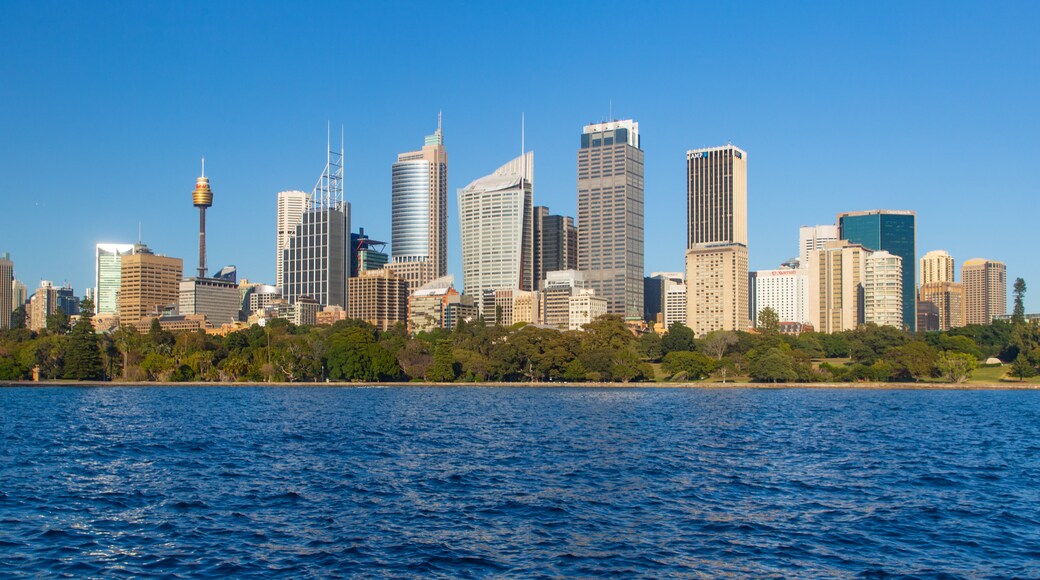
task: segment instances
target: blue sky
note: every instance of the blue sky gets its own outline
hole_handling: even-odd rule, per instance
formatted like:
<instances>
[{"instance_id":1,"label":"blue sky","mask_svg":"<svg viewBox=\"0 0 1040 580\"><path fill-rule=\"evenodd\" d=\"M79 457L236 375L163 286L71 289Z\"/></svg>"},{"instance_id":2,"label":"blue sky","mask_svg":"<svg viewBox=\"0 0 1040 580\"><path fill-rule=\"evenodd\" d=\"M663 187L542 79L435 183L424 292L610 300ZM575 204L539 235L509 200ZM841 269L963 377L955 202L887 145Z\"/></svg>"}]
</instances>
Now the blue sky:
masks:
<instances>
[{"instance_id":1,"label":"blue sky","mask_svg":"<svg viewBox=\"0 0 1040 580\"><path fill-rule=\"evenodd\" d=\"M190 271L197 251L197 213L189 199L204 154L216 201L207 216L209 264L238 264L241 278L273 280L275 193L284 189L311 189L323 166L327 121L346 127L346 195L353 205L354 223L376 238L389 240L390 168L397 153L418 148L442 109L450 161L449 268L461 280L455 191L519 154L521 113L526 114L526 144L535 151L535 203L567 215L576 215L576 152L582 124L605 120L612 101L614 116L639 121L645 153L646 271L682 269L685 238L685 150L731 142L748 151L750 258L752 269L770 268L797 253L797 226L832 222L839 211L882 208L918 211L918 254L946 248L958 263L979 256L1007 262L1009 279L1021 276L1032 286L1026 309L1040 312L1040 271L1035 233L1040 117L1040 43L1035 35L1040 3L850 2L790 3L725 2L319 3L6 3L0 4L0 189L4 217L0 251L12 252L18 277L34 288L40 279L70 282L80 292L93 281L93 244L136 240L139 221L145 242L158 252L183 257Z\"/></svg>"}]
</instances>

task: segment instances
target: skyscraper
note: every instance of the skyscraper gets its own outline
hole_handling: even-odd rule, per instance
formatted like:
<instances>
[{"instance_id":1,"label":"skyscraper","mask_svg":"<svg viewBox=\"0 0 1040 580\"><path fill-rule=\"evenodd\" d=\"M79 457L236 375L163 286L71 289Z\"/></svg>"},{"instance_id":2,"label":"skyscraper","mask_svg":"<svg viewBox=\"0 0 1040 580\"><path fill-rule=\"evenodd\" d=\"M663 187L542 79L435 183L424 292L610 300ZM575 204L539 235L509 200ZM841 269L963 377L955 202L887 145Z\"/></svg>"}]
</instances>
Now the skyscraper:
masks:
<instances>
[{"instance_id":1,"label":"skyscraper","mask_svg":"<svg viewBox=\"0 0 1040 580\"><path fill-rule=\"evenodd\" d=\"M16 279L11 283L12 293L12 311L24 306L25 306L28 299L28 290L27 285Z\"/></svg>"},{"instance_id":2,"label":"skyscraper","mask_svg":"<svg viewBox=\"0 0 1040 580\"><path fill-rule=\"evenodd\" d=\"M1005 263L979 258L964 261L962 268L962 281L964 285L966 324L990 325L995 316L1006 314L1007 310L1007 291L1006 268Z\"/></svg>"},{"instance_id":3,"label":"skyscraper","mask_svg":"<svg viewBox=\"0 0 1040 580\"><path fill-rule=\"evenodd\" d=\"M865 263L864 292L864 322L899 328L903 328L902 307L902 258L886 251L877 251L867 257Z\"/></svg>"},{"instance_id":4,"label":"skyscraper","mask_svg":"<svg viewBox=\"0 0 1040 580\"><path fill-rule=\"evenodd\" d=\"M30 305L27 310L28 318L28 328L37 332L47 327L47 318L61 310L65 315L73 315L78 313L78 302L71 287L67 286L59 287L55 286L49 281L41 281L40 286L30 299Z\"/></svg>"},{"instance_id":5,"label":"skyscraper","mask_svg":"<svg viewBox=\"0 0 1040 580\"><path fill-rule=\"evenodd\" d=\"M747 153L734 146L726 146L693 150L687 152L688 202L688 239L687 248L692 248L694 244L717 243L735 243L747 246Z\"/></svg>"},{"instance_id":6,"label":"skyscraper","mask_svg":"<svg viewBox=\"0 0 1040 580\"><path fill-rule=\"evenodd\" d=\"M311 194L296 190L278 192L277 197L276 238L276 268L274 285L280 287L282 279L284 254L284 250L288 245L290 239L295 235L297 227L302 223L303 215L311 204Z\"/></svg>"},{"instance_id":7,"label":"skyscraper","mask_svg":"<svg viewBox=\"0 0 1040 580\"><path fill-rule=\"evenodd\" d=\"M391 269L414 289L447 274L447 197L448 157L444 143L442 128L438 116L438 128L434 134L427 136L421 150L398 154L398 162L393 165L391 191L392 198Z\"/></svg>"},{"instance_id":8,"label":"skyscraper","mask_svg":"<svg viewBox=\"0 0 1040 580\"><path fill-rule=\"evenodd\" d=\"M299 224L283 250L283 269L280 284L283 298L292 306L302 299L314 300L319 306L347 306L347 278L350 271L350 204L344 200L343 175L343 144L338 154L328 147L326 165L311 195L310 203Z\"/></svg>"},{"instance_id":9,"label":"skyscraper","mask_svg":"<svg viewBox=\"0 0 1040 580\"><path fill-rule=\"evenodd\" d=\"M466 294L478 298L482 315L487 316L483 309L483 301L479 299L485 292L503 289L533 290L533 152L528 152L504 165L491 174L476 180L458 191L458 199L462 252L464 287Z\"/></svg>"},{"instance_id":10,"label":"skyscraper","mask_svg":"<svg viewBox=\"0 0 1040 580\"><path fill-rule=\"evenodd\" d=\"M726 146L687 151L687 230L686 274L688 297L688 326L699 336L715 330L745 330L749 323L749 294L747 216L747 153L734 146Z\"/></svg>"},{"instance_id":11,"label":"skyscraper","mask_svg":"<svg viewBox=\"0 0 1040 580\"><path fill-rule=\"evenodd\" d=\"M954 282L954 260L946 251L942 250L928 251L920 260L920 265L921 275L920 282L921 286L931 283L940 282Z\"/></svg>"},{"instance_id":12,"label":"skyscraper","mask_svg":"<svg viewBox=\"0 0 1040 580\"><path fill-rule=\"evenodd\" d=\"M544 284L547 272L577 269L577 230L571 217L549 214L549 208L542 206L534 206L534 273L535 277L534 287L540 290Z\"/></svg>"},{"instance_id":13,"label":"skyscraper","mask_svg":"<svg viewBox=\"0 0 1040 580\"><path fill-rule=\"evenodd\" d=\"M14 308L13 303L13 285L14 281L13 264L8 253L4 253L0 258L0 329L7 329L11 327L12 312Z\"/></svg>"},{"instance_id":14,"label":"skyscraper","mask_svg":"<svg viewBox=\"0 0 1040 580\"><path fill-rule=\"evenodd\" d=\"M135 244L131 254L122 256L121 261L120 286L117 310L121 324L135 325L145 316L160 312L166 307L179 303L179 286L183 269L182 259L153 254L149 248L142 244Z\"/></svg>"},{"instance_id":15,"label":"skyscraper","mask_svg":"<svg viewBox=\"0 0 1040 580\"><path fill-rule=\"evenodd\" d=\"M97 314L115 313L118 308L118 292L120 287L121 265L122 256L133 253L134 244L126 244L102 243L96 245L95 258L95 310Z\"/></svg>"},{"instance_id":16,"label":"skyscraper","mask_svg":"<svg viewBox=\"0 0 1040 580\"><path fill-rule=\"evenodd\" d=\"M644 154L641 148L638 124L631 119L586 125L583 129L577 161L578 216L578 269L586 274L590 286L598 297L608 300L608 312L622 315L629 320L641 320L643 313L644 238Z\"/></svg>"},{"instance_id":17,"label":"skyscraper","mask_svg":"<svg viewBox=\"0 0 1040 580\"><path fill-rule=\"evenodd\" d=\"M861 245L872 251L887 251L902 258L902 293L903 323L912 333L916 328L916 255L915 212L898 210L871 210L840 213L837 218L840 238Z\"/></svg>"},{"instance_id":18,"label":"skyscraper","mask_svg":"<svg viewBox=\"0 0 1040 580\"><path fill-rule=\"evenodd\" d=\"M809 252L816 250L822 249L827 242L839 240L839 234L837 225L817 225L815 226L801 226L799 233L799 262L801 268L808 268Z\"/></svg>"}]
</instances>

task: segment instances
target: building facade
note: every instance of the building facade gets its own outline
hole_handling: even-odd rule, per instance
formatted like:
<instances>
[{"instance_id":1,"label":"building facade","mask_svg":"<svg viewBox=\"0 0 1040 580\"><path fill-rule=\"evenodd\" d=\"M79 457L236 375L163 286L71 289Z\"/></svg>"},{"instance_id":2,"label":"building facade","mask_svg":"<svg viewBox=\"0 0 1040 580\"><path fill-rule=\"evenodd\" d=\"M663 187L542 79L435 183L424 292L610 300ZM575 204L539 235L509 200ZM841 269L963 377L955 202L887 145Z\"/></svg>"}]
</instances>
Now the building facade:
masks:
<instances>
[{"instance_id":1,"label":"building facade","mask_svg":"<svg viewBox=\"0 0 1040 580\"><path fill-rule=\"evenodd\" d=\"M963 262L961 276L965 294L965 324L974 324L985 325L990 324L996 317L1007 313L1007 288L1006 267L1003 262L977 258Z\"/></svg>"},{"instance_id":2,"label":"building facade","mask_svg":"<svg viewBox=\"0 0 1040 580\"><path fill-rule=\"evenodd\" d=\"M749 308L749 292L747 216L747 153L737 147L729 145L687 151L687 232L686 277L688 314L687 324L698 337L717 330L746 330L750 323Z\"/></svg>"},{"instance_id":3,"label":"building facade","mask_svg":"<svg viewBox=\"0 0 1040 580\"><path fill-rule=\"evenodd\" d=\"M217 278L190 278L181 281L179 285L179 315L200 315L204 316L209 327L219 327L224 324L233 324L241 319L242 301L237 283Z\"/></svg>"},{"instance_id":4,"label":"building facade","mask_svg":"<svg viewBox=\"0 0 1040 580\"><path fill-rule=\"evenodd\" d=\"M669 328L674 323L686 324L686 320L688 307L688 289L684 283L677 284L669 284L665 290L664 299L663 315L662 319L665 329Z\"/></svg>"},{"instance_id":5,"label":"building facade","mask_svg":"<svg viewBox=\"0 0 1040 580\"><path fill-rule=\"evenodd\" d=\"M782 268L756 271L751 273L751 292L752 298L751 315L753 324L757 327L759 313L766 308L772 308L777 314L781 322L807 323L808 285L809 278L808 267L804 268Z\"/></svg>"},{"instance_id":6,"label":"building facade","mask_svg":"<svg viewBox=\"0 0 1040 580\"><path fill-rule=\"evenodd\" d=\"M609 307L609 301L602 297L597 296L594 288L586 288L580 290L574 295L569 298L568 330L583 330L585 325L608 313Z\"/></svg>"},{"instance_id":7,"label":"building facade","mask_svg":"<svg viewBox=\"0 0 1040 580\"><path fill-rule=\"evenodd\" d=\"M534 273L535 279L534 288L542 290L547 272L577 269L577 230L571 217L549 214L549 208L535 205L533 222L534 226Z\"/></svg>"},{"instance_id":8,"label":"building facade","mask_svg":"<svg viewBox=\"0 0 1040 580\"><path fill-rule=\"evenodd\" d=\"M892 210L869 210L871 211L847 212L838 215L839 234L842 240L847 240L854 244L859 244L871 251L886 251L901 258L902 262L902 294L903 311L902 320L912 333L916 328L916 233L916 215L914 211Z\"/></svg>"},{"instance_id":9,"label":"building facade","mask_svg":"<svg viewBox=\"0 0 1040 580\"><path fill-rule=\"evenodd\" d=\"M583 129L577 159L578 219L578 269L586 273L590 287L596 290L596 297L608 300L608 312L622 315L627 320L641 320L643 315L644 237L644 153L641 146L638 124L631 119L586 125Z\"/></svg>"},{"instance_id":10,"label":"building facade","mask_svg":"<svg viewBox=\"0 0 1040 580\"><path fill-rule=\"evenodd\" d=\"M411 292L408 311L408 328L410 333L429 331L438 328L454 329L462 320L471 320L477 317L477 305L472 297L458 293L454 288L454 277L449 275L434 280Z\"/></svg>"},{"instance_id":11,"label":"building facade","mask_svg":"<svg viewBox=\"0 0 1040 580\"><path fill-rule=\"evenodd\" d=\"M349 234L350 226L350 205L345 202L330 206L315 205L303 214L302 220L295 233L289 240L283 252L283 270L280 285L283 298L292 304L304 297L312 299L321 306L335 305L346 307L348 290L346 281L350 268Z\"/></svg>"},{"instance_id":12,"label":"building facade","mask_svg":"<svg viewBox=\"0 0 1040 580\"><path fill-rule=\"evenodd\" d=\"M120 283L117 312L121 323L135 325L146 315L153 315L169 306L179 304L179 286L183 271L183 261L179 258L174 258L155 254L143 244L136 244L131 254L122 256L121 260Z\"/></svg>"},{"instance_id":13,"label":"building facade","mask_svg":"<svg viewBox=\"0 0 1040 580\"><path fill-rule=\"evenodd\" d=\"M825 244L824 249L810 252L808 289L809 301L808 321L818 333L832 333L855 329L864 319L864 289L866 269L866 259L870 252L861 245L841 240Z\"/></svg>"},{"instance_id":14,"label":"building facade","mask_svg":"<svg viewBox=\"0 0 1040 580\"><path fill-rule=\"evenodd\" d=\"M382 331L388 330L398 322L408 322L408 284L404 279L388 269L361 271L358 276L349 279L347 318L366 321Z\"/></svg>"},{"instance_id":15,"label":"building facade","mask_svg":"<svg viewBox=\"0 0 1040 580\"><path fill-rule=\"evenodd\" d=\"M16 307L14 304L14 265L8 253L4 253L0 258L0 329L11 329L12 313Z\"/></svg>"},{"instance_id":16,"label":"building facade","mask_svg":"<svg viewBox=\"0 0 1040 580\"><path fill-rule=\"evenodd\" d=\"M458 199L463 268L464 291L471 296L483 296L485 292L503 289L533 290L534 275L533 264L533 152L528 152L504 165L491 174L474 181L458 192ZM487 316L481 299L481 315Z\"/></svg>"},{"instance_id":17,"label":"building facade","mask_svg":"<svg viewBox=\"0 0 1040 580\"><path fill-rule=\"evenodd\" d=\"M965 289L963 284L949 281L927 282L920 287L918 296L920 303L931 303L935 308L936 322L934 330L940 330L944 331L965 326L966 322L965 303Z\"/></svg>"},{"instance_id":18,"label":"building facade","mask_svg":"<svg viewBox=\"0 0 1040 580\"><path fill-rule=\"evenodd\" d=\"M954 260L946 251L942 250L928 251L920 260L920 286L932 283L951 283L955 281L954 276Z\"/></svg>"},{"instance_id":19,"label":"building facade","mask_svg":"<svg viewBox=\"0 0 1040 580\"><path fill-rule=\"evenodd\" d=\"M447 274L447 223L448 159L440 122L435 133L426 137L422 150L401 153L392 168L391 193L392 200L391 267L395 273L407 282L410 288L416 288Z\"/></svg>"},{"instance_id":20,"label":"building facade","mask_svg":"<svg viewBox=\"0 0 1040 580\"><path fill-rule=\"evenodd\" d=\"M746 245L736 243L698 243L686 251L686 268L687 308L686 325L698 336L702 336L718 330L746 331L750 323L749 312L749 292L748 257Z\"/></svg>"},{"instance_id":21,"label":"building facade","mask_svg":"<svg viewBox=\"0 0 1040 580\"><path fill-rule=\"evenodd\" d=\"M877 251L866 257L864 283L864 322L884 326L889 326L902 329L904 325L902 297L902 258L886 251Z\"/></svg>"},{"instance_id":22,"label":"building facade","mask_svg":"<svg viewBox=\"0 0 1040 580\"><path fill-rule=\"evenodd\" d=\"M134 244L101 243L96 245L95 252L95 288L94 292L95 312L99 314L114 313L118 311L118 294L120 286L121 266L121 258L134 252Z\"/></svg>"},{"instance_id":23,"label":"building facade","mask_svg":"<svg viewBox=\"0 0 1040 580\"><path fill-rule=\"evenodd\" d=\"M839 240L838 225L817 225L815 226L801 226L799 233L799 262L802 268L807 268L809 261L809 253L818 250L823 249L826 243Z\"/></svg>"},{"instance_id":24,"label":"building facade","mask_svg":"<svg viewBox=\"0 0 1040 580\"><path fill-rule=\"evenodd\" d=\"M581 289L588 288L587 280L584 274L576 269L547 272L541 292L541 315L543 324L563 330L569 329L569 303L570 297L576 295Z\"/></svg>"},{"instance_id":25,"label":"building facade","mask_svg":"<svg viewBox=\"0 0 1040 580\"><path fill-rule=\"evenodd\" d=\"M289 240L295 236L297 228L302 222L303 215L311 205L311 194L296 190L278 192L277 197L276 228L276 260L275 285L280 286L283 275L284 250L288 247Z\"/></svg>"}]
</instances>

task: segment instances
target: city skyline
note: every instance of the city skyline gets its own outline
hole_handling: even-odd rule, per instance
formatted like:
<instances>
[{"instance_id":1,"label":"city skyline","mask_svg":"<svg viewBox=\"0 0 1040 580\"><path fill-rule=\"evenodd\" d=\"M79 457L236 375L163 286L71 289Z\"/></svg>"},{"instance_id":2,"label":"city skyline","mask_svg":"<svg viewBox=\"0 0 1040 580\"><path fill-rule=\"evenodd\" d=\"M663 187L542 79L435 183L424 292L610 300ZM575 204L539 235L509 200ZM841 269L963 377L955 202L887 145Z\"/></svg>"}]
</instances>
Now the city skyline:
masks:
<instances>
[{"instance_id":1,"label":"city skyline","mask_svg":"<svg viewBox=\"0 0 1040 580\"><path fill-rule=\"evenodd\" d=\"M0 186L14 221L0 245L13 258L16 277L32 289L43 279L70 283L80 295L93 284L96 243L131 243L140 238L157 252L194 262L197 211L183 203L185 176L196 175L202 154L221 201L208 211L209 264L237 264L242 278L275 284L270 256L273 199L278 190L309 190L327 119L343 120L346 126L346 198L354 204L353 230L360 226L379 240L390 238L390 167L398 152L412 150L441 108L452 139L451 193L514 154L515 147L497 136L513 132L519 112L526 112L528 148L539 150L539 190L533 202L561 215L577 216L572 136L585 124L616 117L638 119L646 151L646 271L681 271L685 222L672 210L684 197L682 157L686 150L733 141L756 157L749 175L748 219L750 270L771 269L799 252L791 234L798 226L829 223L838 212L905 207L918 213L917 254L944 248L960 263L979 256L1006 263L1008 278L1040 279L1040 267L1027 251L1028 217L1007 207L1037 190L1040 179L1031 169L1038 117L1022 96L1036 93L1037 79L1015 72L1033 68L1038 52L1025 23L1035 21L1037 7L1017 4L996 12L966 5L946 10L933 28L912 25L934 20L933 8L900 5L881 21L867 7L826 5L783 10L763 4L750 22L738 8L667 5L634 16L630 26L645 39L641 46L609 53L634 70L637 82L589 91L595 73L580 66L598 49L581 47L567 32L579 22L598 25L607 18L581 5L525 10L518 6L450 8L441 16L422 9L402 16L401 34L382 40L364 29L380 12L366 6L343 22L347 39L296 47L281 41L260 45L276 21L290 36L308 26L310 17L289 9L263 8L228 41L218 32L238 17L227 7L172 11L132 5L43 12L28 4L8 4L0 43L21 55L0 65L17 90L0 94L7 116ZM545 47L522 56L494 46L487 32L473 29L465 44L452 37L437 48L442 68L404 64L392 57L429 48L440 41L407 34L431 23L489 21L499 10L539 34ZM704 69L673 56L710 47L737 29L750 39ZM328 51L345 50L347 75L317 93L308 87ZM462 279L456 204L449 194L449 272ZM214 41L175 53L166 48L189 23ZM680 23L689 12L719 26L699 40L682 36ZM57 134L72 153L63 172L47 171ZM698 111L723 102L743 113L709 118ZM719 95L697 90L708 82L728 81L732 89ZM912 160L888 154L894 144L914 145ZM201 77L212 86L196 94L178 89ZM781 80L773 69L792 64L798 80ZM74 45L82 56L72 67L61 56ZM1040 295L1028 293L1025 308L1040 311ZM529 89L502 93L519 77ZM782 35L791 39L779 53L770 47ZM468 50L474 40L489 47L482 55ZM1016 54L1014 66L992 57L997 54ZM407 82L388 72L405 66ZM996 175L981 170L986 165L1006 168ZM985 224L1000 228L1001 235L987 235ZM749 67L735 76L734 62ZM372 84L354 88L367 75Z\"/></svg>"}]
</instances>

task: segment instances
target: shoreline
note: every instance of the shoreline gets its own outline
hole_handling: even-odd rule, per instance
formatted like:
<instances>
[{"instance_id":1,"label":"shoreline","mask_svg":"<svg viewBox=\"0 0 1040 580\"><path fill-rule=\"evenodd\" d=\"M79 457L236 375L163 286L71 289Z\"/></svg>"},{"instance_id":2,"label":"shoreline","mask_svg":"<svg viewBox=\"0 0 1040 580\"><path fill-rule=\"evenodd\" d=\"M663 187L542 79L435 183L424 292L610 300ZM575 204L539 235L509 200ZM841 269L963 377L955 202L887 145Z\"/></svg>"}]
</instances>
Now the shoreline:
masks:
<instances>
[{"instance_id":1,"label":"shoreline","mask_svg":"<svg viewBox=\"0 0 1040 580\"><path fill-rule=\"evenodd\" d=\"M351 388L393 387L416 388L442 387L495 388L557 388L646 389L659 388L682 389L757 389L780 390L784 389L863 390L1040 390L1040 384L1027 382L985 383L795 383L713 382L676 383L670 382L617 383L611 382L492 382L470 383L406 382L197 382L148 382L48 380L44 381L0 381L0 388L35 387L92 387L122 387L145 388L152 387L216 387L227 388L246 387Z\"/></svg>"}]
</instances>

